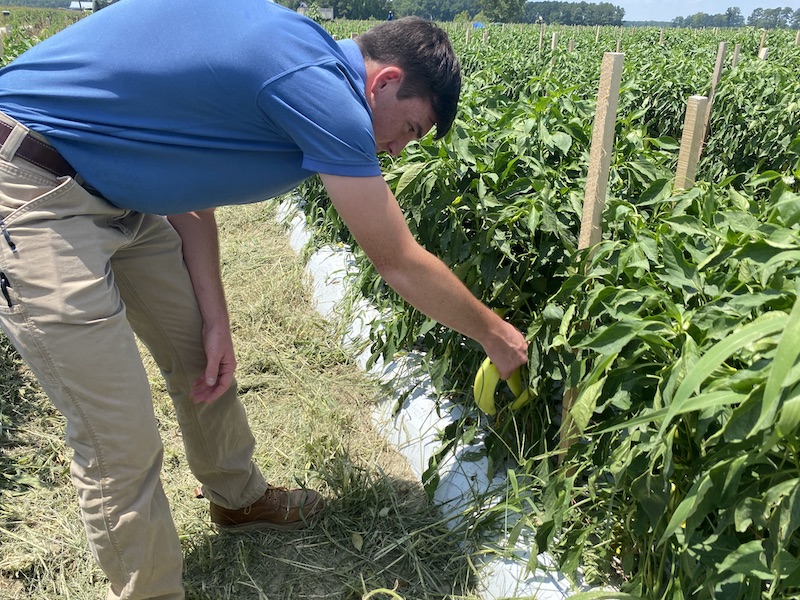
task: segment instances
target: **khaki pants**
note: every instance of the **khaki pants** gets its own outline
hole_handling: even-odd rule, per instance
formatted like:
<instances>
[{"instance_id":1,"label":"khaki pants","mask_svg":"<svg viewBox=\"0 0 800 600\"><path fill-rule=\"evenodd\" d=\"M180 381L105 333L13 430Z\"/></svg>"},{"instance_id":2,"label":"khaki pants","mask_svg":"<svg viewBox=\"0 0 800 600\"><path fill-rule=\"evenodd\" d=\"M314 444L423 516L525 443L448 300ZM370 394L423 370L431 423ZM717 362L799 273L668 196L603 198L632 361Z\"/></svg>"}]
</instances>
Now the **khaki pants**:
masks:
<instances>
[{"instance_id":1,"label":"khaki pants","mask_svg":"<svg viewBox=\"0 0 800 600\"><path fill-rule=\"evenodd\" d=\"M164 374L182 432L188 464L210 500L231 509L249 505L265 492L266 483L251 458L255 442L234 385L223 397L211 404L195 405L189 398L190 383L204 371L205 357L201 340L202 321L181 252L181 240L165 218L119 209L85 191L71 178L59 179L13 155L24 127L20 124L0 151L0 288L0 324L67 422L66 441L74 451L71 473L76 488L90 546L110 582L109 598L183 598L181 549L160 480L163 450L153 409L149 384L139 356L134 333L145 343Z\"/></svg>"}]
</instances>

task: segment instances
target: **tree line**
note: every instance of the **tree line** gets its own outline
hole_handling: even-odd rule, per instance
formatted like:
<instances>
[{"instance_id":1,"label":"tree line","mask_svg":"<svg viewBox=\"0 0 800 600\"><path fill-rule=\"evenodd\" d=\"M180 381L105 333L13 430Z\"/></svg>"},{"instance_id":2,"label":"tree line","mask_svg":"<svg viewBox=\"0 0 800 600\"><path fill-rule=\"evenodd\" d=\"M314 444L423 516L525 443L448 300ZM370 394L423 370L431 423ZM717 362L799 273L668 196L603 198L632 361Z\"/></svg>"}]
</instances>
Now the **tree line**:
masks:
<instances>
[{"instance_id":1,"label":"tree line","mask_svg":"<svg viewBox=\"0 0 800 600\"><path fill-rule=\"evenodd\" d=\"M386 19L390 13L395 17L414 15L438 21L470 21L533 23L541 22L550 24L573 25L601 25L622 26L625 13L624 9L609 2L582 2L507 0L276 0L295 10L303 3L334 8L334 18L359 19ZM738 7L730 7L723 13L710 15L702 12L686 17L679 17L668 23L675 27L699 28L708 27L738 27L749 26L766 29L781 28L800 28L800 9L784 8L766 9L756 8L747 19Z\"/></svg>"},{"instance_id":2,"label":"tree line","mask_svg":"<svg viewBox=\"0 0 800 600\"><path fill-rule=\"evenodd\" d=\"M535 23L539 22L567 25L623 25L625 10L608 2L562 2L556 1L534 2L523 0L276 0L281 4L296 10L303 2L308 6L333 7L335 18L360 20L373 19L384 20L391 13L393 17L416 15L436 21L469 21ZM672 26L689 28L750 26L763 29L786 28L800 29L800 10L787 7L770 9L756 8L747 19L738 7L730 7L724 13L716 14L697 13L687 17L678 17L671 21ZM47 8L68 8L71 0L8 0L2 5Z\"/></svg>"},{"instance_id":3,"label":"tree line","mask_svg":"<svg viewBox=\"0 0 800 600\"><path fill-rule=\"evenodd\" d=\"M625 12L624 9L607 2L594 3L584 2L553 2L527 2L525 6L525 22L534 22L555 23L565 25L604 25L621 26Z\"/></svg>"},{"instance_id":4,"label":"tree line","mask_svg":"<svg viewBox=\"0 0 800 600\"><path fill-rule=\"evenodd\" d=\"M387 18L390 12L395 17L415 15L437 21L468 21L534 23L539 22L572 25L621 25L625 10L608 2L593 3L589 2L527 2L523 0L314 0L319 6L334 7L334 18L362 19ZM294 10L303 3L311 5L313 0L276 0Z\"/></svg>"},{"instance_id":5,"label":"tree line","mask_svg":"<svg viewBox=\"0 0 800 600\"><path fill-rule=\"evenodd\" d=\"M788 7L782 8L766 9L758 8L753 11L749 18L745 19L738 7L730 7L724 13L716 14L697 13L688 17L679 17L673 20L672 25L676 27L695 28L720 27L741 27L746 25L762 29L791 28L800 30L800 9L794 10Z\"/></svg>"},{"instance_id":6,"label":"tree line","mask_svg":"<svg viewBox=\"0 0 800 600\"><path fill-rule=\"evenodd\" d=\"M19 6L37 8L68 8L70 4L70 0L9 0L11 1L0 2L0 4L5 8L9 8L15 6Z\"/></svg>"}]
</instances>

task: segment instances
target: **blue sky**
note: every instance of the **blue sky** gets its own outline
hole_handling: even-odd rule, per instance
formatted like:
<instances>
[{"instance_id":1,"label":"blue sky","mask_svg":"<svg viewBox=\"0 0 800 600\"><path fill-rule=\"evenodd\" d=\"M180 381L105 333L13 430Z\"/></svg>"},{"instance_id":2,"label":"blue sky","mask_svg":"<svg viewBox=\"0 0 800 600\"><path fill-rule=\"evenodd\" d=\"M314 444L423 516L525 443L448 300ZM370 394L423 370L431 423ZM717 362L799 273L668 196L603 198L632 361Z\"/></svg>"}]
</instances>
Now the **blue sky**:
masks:
<instances>
[{"instance_id":1,"label":"blue sky","mask_svg":"<svg viewBox=\"0 0 800 600\"><path fill-rule=\"evenodd\" d=\"M794 10L800 9L800 0L602 0L625 9L625 20L640 21L648 20L669 21L677 17L685 17L700 12L708 14L715 14L724 13L728 7L738 7L746 20L756 8L769 8L788 7ZM602 1L600 0L584 0L588 1Z\"/></svg>"}]
</instances>

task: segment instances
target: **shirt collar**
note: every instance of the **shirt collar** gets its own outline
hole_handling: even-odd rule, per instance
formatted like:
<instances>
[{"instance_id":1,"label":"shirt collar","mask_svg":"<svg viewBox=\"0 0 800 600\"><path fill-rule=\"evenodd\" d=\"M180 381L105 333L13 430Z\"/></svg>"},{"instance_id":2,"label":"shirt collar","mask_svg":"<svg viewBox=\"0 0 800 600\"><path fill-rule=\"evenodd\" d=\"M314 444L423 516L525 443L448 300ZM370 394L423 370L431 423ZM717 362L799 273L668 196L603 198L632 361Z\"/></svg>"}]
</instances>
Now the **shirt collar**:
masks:
<instances>
[{"instance_id":1,"label":"shirt collar","mask_svg":"<svg viewBox=\"0 0 800 600\"><path fill-rule=\"evenodd\" d=\"M355 70L364 83L366 83L367 76L365 63L360 49L355 41L351 39L344 39L336 41L351 68Z\"/></svg>"}]
</instances>

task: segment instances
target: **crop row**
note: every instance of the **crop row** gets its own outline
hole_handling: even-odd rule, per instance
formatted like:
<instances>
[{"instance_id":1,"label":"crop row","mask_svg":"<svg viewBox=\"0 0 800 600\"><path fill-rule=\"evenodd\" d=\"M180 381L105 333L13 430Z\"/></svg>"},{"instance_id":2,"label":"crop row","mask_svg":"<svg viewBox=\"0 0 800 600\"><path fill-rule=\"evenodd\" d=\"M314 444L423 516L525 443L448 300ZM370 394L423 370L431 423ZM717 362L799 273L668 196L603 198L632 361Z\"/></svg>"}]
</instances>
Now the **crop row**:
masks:
<instances>
[{"instance_id":1,"label":"crop row","mask_svg":"<svg viewBox=\"0 0 800 600\"><path fill-rule=\"evenodd\" d=\"M787 597L800 589L800 469L794 412L800 395L797 328L800 321L797 300L800 247L800 84L792 69L800 55L792 37L775 34L767 61L757 59L761 33L745 29L721 33L669 30L662 46L658 29L626 31L620 43L626 58L601 244L589 251L577 250L601 53L615 50L619 31L589 29L564 31L560 38L575 35L572 52L540 43L538 27L491 29L485 41L453 32L467 74L461 110L452 133L441 143L426 139L387 165L387 176L419 241L446 261L474 293L528 333L531 344L528 380L537 400L513 413L504 398L494 419L473 411L448 432L444 450L484 429L491 468L510 472L518 493L503 502L536 531L536 551L548 550L558 555L561 568L575 575L579 564L588 578L645 598ZM442 393L471 405L471 380L483 357L480 348L408 307L385 286L364 257L358 254L356 287L383 311L371 330L375 357L424 348L431 376ZM741 44L737 67L729 59L714 98L710 130L694 189L672 190L686 99L692 94L708 94L718 43ZM316 182L305 187L308 214L322 239L350 242ZM566 390L576 399L568 420L579 434L562 453L561 403ZM475 523L491 523L495 511L476 513Z\"/></svg>"}]
</instances>

